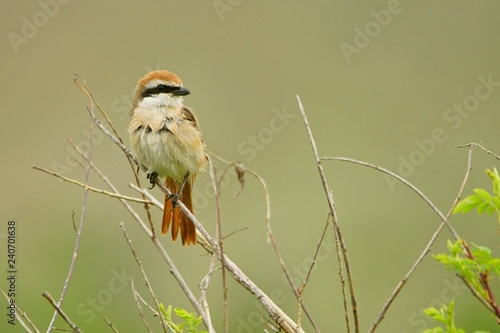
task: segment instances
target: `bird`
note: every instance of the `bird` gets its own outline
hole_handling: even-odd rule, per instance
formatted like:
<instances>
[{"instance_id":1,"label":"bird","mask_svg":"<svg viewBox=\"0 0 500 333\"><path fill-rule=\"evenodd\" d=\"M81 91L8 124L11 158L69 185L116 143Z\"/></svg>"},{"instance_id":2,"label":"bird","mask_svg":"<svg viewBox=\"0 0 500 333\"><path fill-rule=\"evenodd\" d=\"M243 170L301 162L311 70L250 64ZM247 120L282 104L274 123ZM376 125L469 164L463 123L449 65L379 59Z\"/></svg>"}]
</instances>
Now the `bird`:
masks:
<instances>
[{"instance_id":1,"label":"bird","mask_svg":"<svg viewBox=\"0 0 500 333\"><path fill-rule=\"evenodd\" d=\"M130 142L133 154L147 170L147 176L153 188L157 178L165 182L165 186L171 191L171 195L165 194L165 201L161 231L164 236L170 227L173 241L177 239L179 230L183 245L195 245L197 241L196 236L196 228L192 221L181 211L176 203L179 199L191 213L193 213L192 190L197 173L205 169L207 162L207 157L205 153L205 146L197 117L193 110L184 105L183 96L189 95L190 91L184 87L179 77L175 74L166 70L156 70L148 73L137 82L128 130Z\"/></svg>"}]
</instances>

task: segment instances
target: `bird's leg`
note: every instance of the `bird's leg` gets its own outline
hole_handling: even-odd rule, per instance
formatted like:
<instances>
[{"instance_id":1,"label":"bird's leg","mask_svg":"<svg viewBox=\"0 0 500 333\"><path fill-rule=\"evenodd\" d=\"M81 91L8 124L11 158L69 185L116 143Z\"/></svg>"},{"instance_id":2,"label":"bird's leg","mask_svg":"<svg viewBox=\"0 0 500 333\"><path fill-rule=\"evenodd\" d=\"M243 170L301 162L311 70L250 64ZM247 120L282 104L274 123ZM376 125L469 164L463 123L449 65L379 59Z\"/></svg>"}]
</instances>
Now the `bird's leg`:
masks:
<instances>
[{"instance_id":1,"label":"bird's leg","mask_svg":"<svg viewBox=\"0 0 500 333\"><path fill-rule=\"evenodd\" d=\"M185 176L178 193L173 193L168 196L168 199L172 199L172 202L174 208L175 206L177 201L179 200L184 187L188 179L189 174L188 172Z\"/></svg>"}]
</instances>

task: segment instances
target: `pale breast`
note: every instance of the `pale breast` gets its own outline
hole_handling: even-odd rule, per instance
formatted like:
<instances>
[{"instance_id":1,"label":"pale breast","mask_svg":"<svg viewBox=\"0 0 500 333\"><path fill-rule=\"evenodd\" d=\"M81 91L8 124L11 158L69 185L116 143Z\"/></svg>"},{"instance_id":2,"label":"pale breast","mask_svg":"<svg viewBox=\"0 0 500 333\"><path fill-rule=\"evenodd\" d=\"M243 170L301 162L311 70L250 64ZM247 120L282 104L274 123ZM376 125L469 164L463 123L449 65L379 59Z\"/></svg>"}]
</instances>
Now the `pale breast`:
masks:
<instances>
[{"instance_id":1,"label":"pale breast","mask_svg":"<svg viewBox=\"0 0 500 333\"><path fill-rule=\"evenodd\" d=\"M151 108L136 108L129 127L129 133L132 150L141 163L147 167L149 172L157 172L160 177L168 177L182 181L187 173L194 174L204 168L206 161L200 130L192 122L185 118L179 108L153 107Z\"/></svg>"}]
</instances>

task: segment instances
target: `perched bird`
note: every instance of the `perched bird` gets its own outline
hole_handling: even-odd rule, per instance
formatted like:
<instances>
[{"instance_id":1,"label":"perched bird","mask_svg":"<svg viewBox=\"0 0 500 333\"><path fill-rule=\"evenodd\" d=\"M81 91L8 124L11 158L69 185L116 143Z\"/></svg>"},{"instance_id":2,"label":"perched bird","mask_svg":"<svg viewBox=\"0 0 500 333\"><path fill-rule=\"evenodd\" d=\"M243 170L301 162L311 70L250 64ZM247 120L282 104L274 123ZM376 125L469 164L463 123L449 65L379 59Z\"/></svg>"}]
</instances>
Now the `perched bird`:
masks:
<instances>
[{"instance_id":1,"label":"perched bird","mask_svg":"<svg viewBox=\"0 0 500 333\"><path fill-rule=\"evenodd\" d=\"M180 78L173 73L165 70L156 70L147 74L138 81L135 92L134 101L129 128L129 137L133 153L137 158L147 169L148 178L154 186L155 177L165 180L165 185L173 194L165 197L162 226L162 234L166 234L171 224L172 239L176 240L179 228L183 245L196 244L196 229L194 225L175 203L178 198L193 213L193 207L191 193L196 174L203 169L207 163L199 124L194 112L183 104L183 96L190 94L189 90L183 87Z\"/></svg>"}]
</instances>

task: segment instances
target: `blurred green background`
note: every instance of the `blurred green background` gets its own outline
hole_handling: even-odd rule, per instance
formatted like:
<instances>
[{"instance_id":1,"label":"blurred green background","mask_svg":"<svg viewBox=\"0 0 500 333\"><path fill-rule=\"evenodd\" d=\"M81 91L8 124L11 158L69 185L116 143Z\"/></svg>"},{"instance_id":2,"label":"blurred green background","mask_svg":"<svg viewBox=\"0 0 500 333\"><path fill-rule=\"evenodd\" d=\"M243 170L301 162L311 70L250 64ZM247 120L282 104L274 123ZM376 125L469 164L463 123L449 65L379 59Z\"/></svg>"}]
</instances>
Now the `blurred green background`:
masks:
<instances>
[{"instance_id":1,"label":"blurred green background","mask_svg":"<svg viewBox=\"0 0 500 333\"><path fill-rule=\"evenodd\" d=\"M45 1L1 2L2 113L1 134L3 169L1 176L1 269L6 274L6 223L11 217L18 221L18 304L44 332L54 311L40 295L46 290L58 298L68 270L74 244L73 212L78 223L84 194L82 189L32 169L33 163L82 181L85 173L72 160L67 136L86 149L90 121L86 108L89 99L73 84L73 72L82 76L125 139L132 94L136 81L151 69L166 68L178 74L192 93L184 101L197 112L209 150L227 159L240 161L266 179L271 195L273 232L296 283L303 279L329 211L294 95L301 97L322 156L349 156L400 172L427 194L443 212L447 211L458 190L466 168L467 150L454 147L476 140L499 154L500 86L500 3L496 1L377 1L363 2L341 1L151 1ZM361 331L368 330L388 296L414 262L439 224L437 216L413 192L370 169L338 162L324 162L351 259L359 307ZM117 200L90 193L77 264L63 308L74 321L87 332L110 332L102 318L107 316L121 332L145 331L131 292L131 278L144 297L150 301L141 276L118 225L124 221L161 303L192 309L155 248ZM230 200L238 186L233 174L222 192L222 219L224 235L246 227L226 240L226 253L294 319L298 308L265 235L265 197L256 179L247 176L244 190L236 200ZM456 299L457 325L467 330L499 330L492 317L453 276L428 256L393 304L380 327L379 332L419 332L431 326L420 310ZM345 332L345 324L331 227L303 299L323 332ZM249 293L229 278L230 332L262 332L261 308ZM136 195L127 185L134 179L123 155L95 129L94 161L124 194ZM164 236L163 243L194 291L207 271L209 259L201 248L185 248ZM452 217L452 223L465 239L491 247L498 257L498 225L494 218L472 214ZM207 172L197 179L197 216L212 233L215 229L215 208ZM484 170L499 163L479 150L473 152L473 168L465 193L476 187L491 188ZM222 325L221 273L217 270L208 293L214 323L220 332ZM2 306L0 332L22 332L20 325L6 325L6 308ZM450 233L445 229L432 250L434 254L444 250ZM106 187L93 173L90 180L92 186ZM146 315L155 332L162 330L150 314ZM159 226L160 210L153 211ZM305 319L305 331L312 331ZM161 199L159 189L152 192Z\"/></svg>"}]
</instances>

